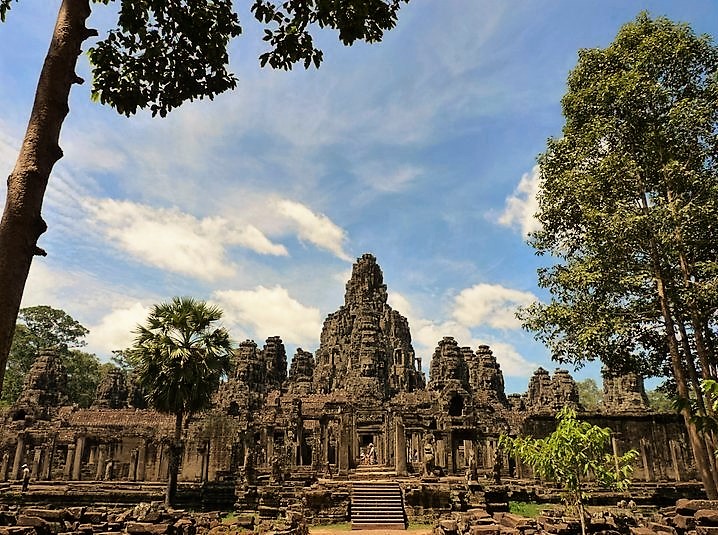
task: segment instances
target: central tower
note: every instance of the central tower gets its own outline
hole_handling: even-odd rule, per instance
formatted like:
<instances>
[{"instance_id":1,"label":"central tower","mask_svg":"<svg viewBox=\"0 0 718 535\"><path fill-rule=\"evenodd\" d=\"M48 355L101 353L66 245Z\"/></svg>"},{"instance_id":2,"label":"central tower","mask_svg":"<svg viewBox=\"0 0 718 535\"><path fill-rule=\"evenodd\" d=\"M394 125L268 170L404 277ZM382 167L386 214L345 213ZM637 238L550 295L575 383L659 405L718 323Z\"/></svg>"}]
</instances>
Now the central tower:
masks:
<instances>
[{"instance_id":1,"label":"central tower","mask_svg":"<svg viewBox=\"0 0 718 535\"><path fill-rule=\"evenodd\" d=\"M416 361L407 319L387 305L387 288L383 281L383 274L373 255L365 253L353 266L351 278L346 284L345 301L339 310L329 315L324 322L320 340L320 346L316 353L316 365L313 378L315 392L329 393L341 390L353 395L357 401L383 401L398 393L424 387L424 377Z\"/></svg>"}]
</instances>

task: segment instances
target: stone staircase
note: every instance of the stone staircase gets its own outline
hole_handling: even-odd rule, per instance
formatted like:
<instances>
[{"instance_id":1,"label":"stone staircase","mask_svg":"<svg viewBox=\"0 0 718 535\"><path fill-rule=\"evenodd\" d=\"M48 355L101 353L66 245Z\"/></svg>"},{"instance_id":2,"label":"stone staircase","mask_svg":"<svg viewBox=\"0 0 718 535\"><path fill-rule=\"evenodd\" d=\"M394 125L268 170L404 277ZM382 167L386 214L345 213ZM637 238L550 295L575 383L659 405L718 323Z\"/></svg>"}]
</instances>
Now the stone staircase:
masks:
<instances>
[{"instance_id":1,"label":"stone staircase","mask_svg":"<svg viewBox=\"0 0 718 535\"><path fill-rule=\"evenodd\" d=\"M407 526L407 522L401 488L398 483L370 481L354 481L352 485L350 508L352 526L352 530L367 529L389 529L404 530Z\"/></svg>"}]
</instances>

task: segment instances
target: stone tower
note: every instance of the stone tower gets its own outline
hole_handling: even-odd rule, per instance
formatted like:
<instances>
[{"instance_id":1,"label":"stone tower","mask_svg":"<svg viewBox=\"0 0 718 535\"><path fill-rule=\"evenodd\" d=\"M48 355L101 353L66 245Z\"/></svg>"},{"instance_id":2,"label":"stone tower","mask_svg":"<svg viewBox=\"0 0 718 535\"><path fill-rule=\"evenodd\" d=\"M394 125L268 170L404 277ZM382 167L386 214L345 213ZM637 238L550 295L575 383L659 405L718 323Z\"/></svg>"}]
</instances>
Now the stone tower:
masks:
<instances>
[{"instance_id":1,"label":"stone tower","mask_svg":"<svg viewBox=\"0 0 718 535\"><path fill-rule=\"evenodd\" d=\"M381 269L372 254L364 254L353 266L351 278L347 281L344 305L326 318L322 330L313 379L314 390L319 393L330 393L337 390L352 392L361 399L385 400L399 392L410 391L424 386L423 374L417 368L407 319L387 305L387 290Z\"/></svg>"}]
</instances>

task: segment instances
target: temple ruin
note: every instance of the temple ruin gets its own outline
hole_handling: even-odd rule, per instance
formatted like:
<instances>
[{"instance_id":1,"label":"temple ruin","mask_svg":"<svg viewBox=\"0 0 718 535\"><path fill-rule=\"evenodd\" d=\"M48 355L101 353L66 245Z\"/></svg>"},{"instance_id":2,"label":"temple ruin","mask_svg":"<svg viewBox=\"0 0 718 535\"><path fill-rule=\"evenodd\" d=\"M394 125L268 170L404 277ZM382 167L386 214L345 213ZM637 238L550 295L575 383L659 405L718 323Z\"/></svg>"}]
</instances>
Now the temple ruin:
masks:
<instances>
[{"instance_id":1,"label":"temple ruin","mask_svg":"<svg viewBox=\"0 0 718 535\"><path fill-rule=\"evenodd\" d=\"M248 339L235 350L234 373L218 389L212 410L195 415L185 430L180 482L201 486L222 481L234 488L233 500L238 508L271 510L272 503L288 499L277 489L309 489L318 481L350 481L365 469L369 450L382 476L407 481L406 500L411 503L411 484L430 484L452 476L457 485L465 485L465 477L481 482L495 477L520 478L530 475L513 459L498 459L497 442L501 433L546 435L553 429L555 412L569 403L581 411L576 384L566 370L536 370L525 393L506 396L501 368L489 346L463 347L451 336L439 340L429 363L429 378L424 377L421 358L414 353L408 320L389 306L382 272L373 255L365 254L355 262L341 308L326 317L316 354L298 349L290 364L281 337L269 337L262 347ZM149 410L129 377L119 370L109 374L97 390L97 399L89 410L66 405L66 371L50 349L38 355L19 400L5 412L0 431L0 480L17 479L22 464L28 464L36 481L161 481L167 478L168 449L174 418ZM613 429L613 447L617 455L633 447L641 453L632 478L639 481L687 481L696 477L683 423L673 414L657 414L649 409L640 376L615 376L605 370L603 409L594 413L583 412L581 417Z\"/></svg>"}]
</instances>

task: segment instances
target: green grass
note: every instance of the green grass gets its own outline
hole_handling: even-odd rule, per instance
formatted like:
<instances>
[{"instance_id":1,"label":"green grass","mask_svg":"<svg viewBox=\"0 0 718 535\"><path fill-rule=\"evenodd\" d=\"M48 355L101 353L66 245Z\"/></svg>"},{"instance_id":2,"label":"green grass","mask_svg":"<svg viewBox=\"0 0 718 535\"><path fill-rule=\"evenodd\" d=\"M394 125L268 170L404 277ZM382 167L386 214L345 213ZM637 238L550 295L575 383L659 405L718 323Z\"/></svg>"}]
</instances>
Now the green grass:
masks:
<instances>
[{"instance_id":1,"label":"green grass","mask_svg":"<svg viewBox=\"0 0 718 535\"><path fill-rule=\"evenodd\" d=\"M422 530L433 529L433 524L428 523L410 522L409 523L408 529L409 531L416 530Z\"/></svg>"},{"instance_id":2,"label":"green grass","mask_svg":"<svg viewBox=\"0 0 718 535\"><path fill-rule=\"evenodd\" d=\"M539 504L531 502L519 502L509 501L509 511L514 514L521 516L530 518L534 518L538 516L547 506L543 504Z\"/></svg>"}]
</instances>

